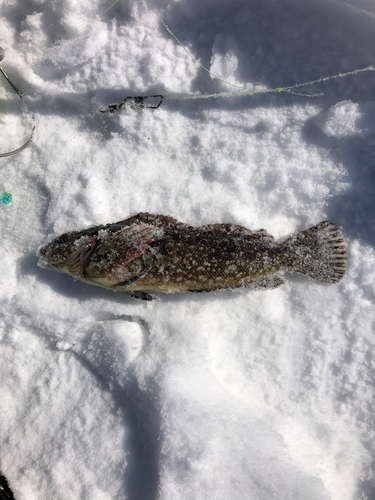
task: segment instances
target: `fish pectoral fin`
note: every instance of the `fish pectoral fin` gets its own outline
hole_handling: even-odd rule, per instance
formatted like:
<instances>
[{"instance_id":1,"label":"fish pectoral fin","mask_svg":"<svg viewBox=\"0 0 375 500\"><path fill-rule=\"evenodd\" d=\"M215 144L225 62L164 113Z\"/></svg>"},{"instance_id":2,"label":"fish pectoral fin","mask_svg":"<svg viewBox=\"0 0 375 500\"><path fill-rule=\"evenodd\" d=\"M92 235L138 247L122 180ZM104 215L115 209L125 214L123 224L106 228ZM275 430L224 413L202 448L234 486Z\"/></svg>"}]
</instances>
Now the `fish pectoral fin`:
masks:
<instances>
[{"instance_id":1,"label":"fish pectoral fin","mask_svg":"<svg viewBox=\"0 0 375 500\"><path fill-rule=\"evenodd\" d=\"M153 295L145 292L137 291L124 291L124 293L125 293L131 297L140 300L151 301L156 299L156 296Z\"/></svg>"},{"instance_id":2,"label":"fish pectoral fin","mask_svg":"<svg viewBox=\"0 0 375 500\"><path fill-rule=\"evenodd\" d=\"M131 278L130 279L123 282L120 282L114 285L113 288L116 291L120 291L121 288L128 289L129 286L134 283L141 277L143 276L139 275Z\"/></svg>"},{"instance_id":3,"label":"fish pectoral fin","mask_svg":"<svg viewBox=\"0 0 375 500\"><path fill-rule=\"evenodd\" d=\"M113 291L126 294L133 298L140 300L144 300L149 301L154 300L157 298L151 294L141 291L137 291L129 290L129 286L136 282L141 276L136 276L128 280L117 284L112 287Z\"/></svg>"}]
</instances>

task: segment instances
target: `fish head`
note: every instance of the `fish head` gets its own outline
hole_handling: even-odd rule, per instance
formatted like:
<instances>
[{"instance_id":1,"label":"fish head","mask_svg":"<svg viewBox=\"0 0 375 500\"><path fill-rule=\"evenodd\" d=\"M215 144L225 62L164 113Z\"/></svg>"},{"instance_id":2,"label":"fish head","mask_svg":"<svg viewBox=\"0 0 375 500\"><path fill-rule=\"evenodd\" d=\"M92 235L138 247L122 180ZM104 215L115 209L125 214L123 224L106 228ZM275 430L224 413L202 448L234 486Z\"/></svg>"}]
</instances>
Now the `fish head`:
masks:
<instances>
[{"instance_id":1,"label":"fish head","mask_svg":"<svg viewBox=\"0 0 375 500\"><path fill-rule=\"evenodd\" d=\"M48 244L42 247L39 252L39 259L38 266L44 267L67 273L73 276L78 276L82 274L89 262L90 257L97 244L96 240L93 236L87 235L82 235L82 232L69 232L58 237Z\"/></svg>"}]
</instances>

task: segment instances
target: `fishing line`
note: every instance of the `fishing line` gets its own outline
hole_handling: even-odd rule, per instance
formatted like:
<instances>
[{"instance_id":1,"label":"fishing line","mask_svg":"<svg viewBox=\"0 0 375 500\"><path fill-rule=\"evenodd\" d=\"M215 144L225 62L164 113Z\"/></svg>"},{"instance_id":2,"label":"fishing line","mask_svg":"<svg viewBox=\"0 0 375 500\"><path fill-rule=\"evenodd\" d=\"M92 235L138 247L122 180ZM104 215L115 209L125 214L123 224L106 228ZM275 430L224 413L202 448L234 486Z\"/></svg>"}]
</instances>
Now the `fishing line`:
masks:
<instances>
[{"instance_id":1,"label":"fishing line","mask_svg":"<svg viewBox=\"0 0 375 500\"><path fill-rule=\"evenodd\" d=\"M6 153L0 153L0 157L8 157L18 153L22 151L31 143L33 135L35 129L35 125L33 125L32 129L31 134L27 142L17 149ZM0 65L0 72L12 88L16 91L16 95L22 99L24 95L16 86L10 79L9 77L2 67ZM0 47L0 62L4 59L5 55L5 54L4 50ZM34 118L32 114L31 116L34 121Z\"/></svg>"},{"instance_id":2,"label":"fishing line","mask_svg":"<svg viewBox=\"0 0 375 500\"><path fill-rule=\"evenodd\" d=\"M310 98L324 95L323 93L309 94L295 92L294 89L340 78L344 78L348 76L370 71L375 71L375 67L369 66L365 68L358 69L348 72L322 78L286 87L282 87L271 89L244 89L239 92L224 92L209 94L176 94L141 96L128 96L121 104L111 104L104 108L98 110L103 113L113 113L119 110L128 104L131 108L148 109L158 109L163 100L182 100L203 99L250 95L272 93L289 93ZM149 99L160 98L158 103L148 104Z\"/></svg>"},{"instance_id":3,"label":"fishing line","mask_svg":"<svg viewBox=\"0 0 375 500\"><path fill-rule=\"evenodd\" d=\"M217 79L231 86L242 89L240 92L225 92L210 94L206 94L164 95L163 98L166 99L182 100L191 99L202 99L227 97L265 93L279 93L284 92L307 97L315 97L324 95L323 93L311 94L306 94L295 92L294 90L301 87L315 84L360 73L368 71L375 71L374 66L369 66L365 68L318 79L308 82L297 84L292 86L276 88L277 89L262 89L258 90L254 89L247 89L224 80L210 71L209 69L204 66L193 56L171 30L158 13L150 4L147 0L142 0L154 13L159 19L168 32L194 61L212 76ZM139 99L143 96L137 96L133 98ZM124 103L127 99L131 99L131 95L125 99Z\"/></svg>"},{"instance_id":4,"label":"fishing line","mask_svg":"<svg viewBox=\"0 0 375 500\"><path fill-rule=\"evenodd\" d=\"M206 99L260 94L273 93L288 93L311 98L325 95L322 93L309 94L296 92L296 89L307 86L353 75L363 72L371 71L375 71L375 68L372 66L318 79L290 86L271 89L247 89L227 81L214 74L194 57L172 31L159 14L150 4L147 0L142 0L155 15L156 15L167 31L196 63L213 77L228 85L241 89L240 91L234 92L222 92L210 94L175 94L144 96L128 96L119 104L111 104L104 108L98 110L103 113L113 113L128 105L133 108L148 109L156 109L161 105L162 101L167 99L174 100ZM160 98L159 104L147 104L149 100L156 97Z\"/></svg>"},{"instance_id":5,"label":"fishing line","mask_svg":"<svg viewBox=\"0 0 375 500\"><path fill-rule=\"evenodd\" d=\"M155 109L159 108L163 100L181 100L202 99L232 97L258 94L275 93L288 93L312 98L320 96L324 93L318 93L310 94L297 92L296 90L305 87L335 79L341 78L369 71L375 71L375 68L372 66L318 79L289 86L270 89L253 89L245 88L227 81L214 74L194 57L171 30L156 10L150 4L147 0L143 0L149 9L156 15L167 31L193 60L197 64L214 78L224 83L241 90L230 92L221 92L209 94L161 94L149 96L129 96L125 98L123 102L111 104L105 108L97 109L102 113L113 113L128 105L133 108L146 109ZM115 0L108 8L94 19L79 30L75 32L75 35L79 34L97 21L115 5L120 0ZM17 52L27 52L40 48L45 48L55 44L48 44L31 47L23 51L14 51ZM1 72L20 97L24 97L11 82L0 66ZM28 145L32 136L27 144L15 151L18 152ZM56 129L51 135L58 131L66 122ZM85 124L95 116L96 112L85 122ZM155 103L155 98L159 99Z\"/></svg>"},{"instance_id":6,"label":"fishing line","mask_svg":"<svg viewBox=\"0 0 375 500\"><path fill-rule=\"evenodd\" d=\"M34 50L50 48L60 42L68 39L61 38L54 42L49 44L44 44L31 46L24 50L11 51L7 53L9 54L26 53ZM120 0L115 0L109 7L94 19L78 30L73 34L73 38L88 28L96 22L112 8ZM18 95L21 99L26 95L26 91L22 93L10 79L4 69L0 65L0 72L4 77L16 93L10 95ZM0 154L0 157L5 157L19 152L26 148L30 143L32 139L35 126L34 124L29 140L20 148L11 152L3 154ZM0 63L4 58L5 54L3 49L0 46ZM59 127L56 131L60 129L64 124Z\"/></svg>"},{"instance_id":7,"label":"fishing line","mask_svg":"<svg viewBox=\"0 0 375 500\"><path fill-rule=\"evenodd\" d=\"M200 66L211 75L215 78L227 84L237 88L242 88L242 87L231 83L221 78L213 73L199 62L187 49L176 36L169 28L168 26L163 20L156 10L149 4L147 0L143 0L159 19L164 26L168 32L177 42L192 59Z\"/></svg>"},{"instance_id":8,"label":"fishing line","mask_svg":"<svg viewBox=\"0 0 375 500\"><path fill-rule=\"evenodd\" d=\"M24 144L19 148L10 152L0 154L0 157L8 157L18 153L22 151L31 143L33 136L34 131L35 129L35 125L34 125L30 136L26 143Z\"/></svg>"},{"instance_id":9,"label":"fishing line","mask_svg":"<svg viewBox=\"0 0 375 500\"><path fill-rule=\"evenodd\" d=\"M0 66L0 72L4 77L12 88L15 90L16 94L11 94L13 95L17 95L21 98L26 94L24 93L23 93L16 87L14 83L12 83L12 82L7 74L4 69ZM3 49L0 48L0 49L3 53L0 59L0 62L4 57L4 53Z\"/></svg>"},{"instance_id":10,"label":"fishing line","mask_svg":"<svg viewBox=\"0 0 375 500\"><path fill-rule=\"evenodd\" d=\"M52 43L48 44L35 45L23 50L12 51L7 54L27 53L34 50L43 49L49 48L57 45L57 43L70 40L66 38L62 38L57 40ZM111 9L119 2L119 0L115 0L110 6L99 15L80 29L75 32L72 36L72 38L80 34L91 26L100 19ZM17 95L22 98L27 94L25 93L21 93L17 87L13 83L9 78L4 70L0 65L0 72L8 82L13 89L15 90L16 94L10 94L13 95ZM35 127L34 125L30 136L27 142L22 146L16 150L8 153L0 154L0 157L6 157L20 152L27 147L30 143L32 139ZM48 137L47 142L50 138L55 133L63 127L63 126L70 121L68 120L61 125ZM97 111L96 111L83 123L86 124L96 115ZM4 57L4 51L0 47L0 62ZM33 114L32 119L34 120Z\"/></svg>"},{"instance_id":11,"label":"fishing line","mask_svg":"<svg viewBox=\"0 0 375 500\"><path fill-rule=\"evenodd\" d=\"M340 78L344 78L351 75L355 75L364 72L371 71L375 71L375 67L369 65L368 67L334 75L290 86L271 89L245 89L240 92L225 92L210 94L205 94L165 95L163 99L201 99L225 97L270 93L281 93L283 92L294 93L294 89L300 88L306 86L328 81ZM302 95L308 97L320 96L324 94L304 94L296 93L298 95Z\"/></svg>"},{"instance_id":12,"label":"fishing line","mask_svg":"<svg viewBox=\"0 0 375 500\"><path fill-rule=\"evenodd\" d=\"M97 115L97 110L95 110L95 112L89 116L89 118L82 123L81 126L82 127L86 125ZM76 137L79 132L79 128L75 133L67 138L67 142L71 142L71 140L75 137Z\"/></svg>"},{"instance_id":13,"label":"fishing line","mask_svg":"<svg viewBox=\"0 0 375 500\"><path fill-rule=\"evenodd\" d=\"M109 7L94 19L90 22L74 33L73 37L80 34L80 33L88 28L96 22L113 7L120 0L115 0ZM7 54L26 53L35 50L43 48L48 48L54 46L59 42L64 40L63 38L50 44L43 44L36 46L32 46L27 49L23 50L12 51ZM6 80L16 93L10 95L18 95L21 99L27 94L24 92L22 93L18 88L11 80L5 71L0 65L0 72ZM4 153L0 153L0 157L7 157L18 153L25 149L31 142L35 128L34 124L32 130L30 137L24 145L17 149L10 152ZM0 46L0 63L4 58L5 54L4 50ZM52 133L50 137L63 126L67 122L65 122ZM86 123L91 120L95 114L95 113L85 122ZM32 114L31 116L34 121L34 118Z\"/></svg>"}]
</instances>

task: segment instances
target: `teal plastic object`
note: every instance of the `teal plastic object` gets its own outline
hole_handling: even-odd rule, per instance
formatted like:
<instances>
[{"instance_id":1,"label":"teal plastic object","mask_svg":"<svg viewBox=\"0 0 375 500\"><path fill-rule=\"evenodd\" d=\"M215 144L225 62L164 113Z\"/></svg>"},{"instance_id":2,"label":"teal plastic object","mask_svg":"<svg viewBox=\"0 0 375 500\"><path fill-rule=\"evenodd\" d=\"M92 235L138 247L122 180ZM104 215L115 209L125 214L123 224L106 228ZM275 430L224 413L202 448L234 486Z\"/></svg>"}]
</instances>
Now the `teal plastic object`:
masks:
<instances>
[{"instance_id":1,"label":"teal plastic object","mask_svg":"<svg viewBox=\"0 0 375 500\"><path fill-rule=\"evenodd\" d=\"M0 197L1 201L1 203L5 204L9 204L12 200L12 196L11 193L7 192L3 192Z\"/></svg>"}]
</instances>

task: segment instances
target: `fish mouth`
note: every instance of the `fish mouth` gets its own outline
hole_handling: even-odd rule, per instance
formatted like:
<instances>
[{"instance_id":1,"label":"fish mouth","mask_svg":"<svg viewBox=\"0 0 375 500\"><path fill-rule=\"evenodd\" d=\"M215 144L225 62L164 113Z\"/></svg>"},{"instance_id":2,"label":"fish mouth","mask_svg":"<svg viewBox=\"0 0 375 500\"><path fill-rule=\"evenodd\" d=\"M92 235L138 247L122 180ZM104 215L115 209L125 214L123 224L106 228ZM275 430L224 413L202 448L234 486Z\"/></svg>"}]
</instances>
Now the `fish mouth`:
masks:
<instances>
[{"instance_id":1,"label":"fish mouth","mask_svg":"<svg viewBox=\"0 0 375 500\"><path fill-rule=\"evenodd\" d=\"M58 265L58 268L62 271L64 271L72 275L77 275L81 273L87 265L90 257L96 245L96 242L94 238L90 238L91 241L85 244L70 255L65 261Z\"/></svg>"},{"instance_id":2,"label":"fish mouth","mask_svg":"<svg viewBox=\"0 0 375 500\"><path fill-rule=\"evenodd\" d=\"M56 260L52 258L50 254L50 250L51 246L47 245L41 248L40 248L36 255L39 257L38 262L38 266L42 267L43 268L56 269L60 270L59 264L54 261Z\"/></svg>"}]
</instances>

